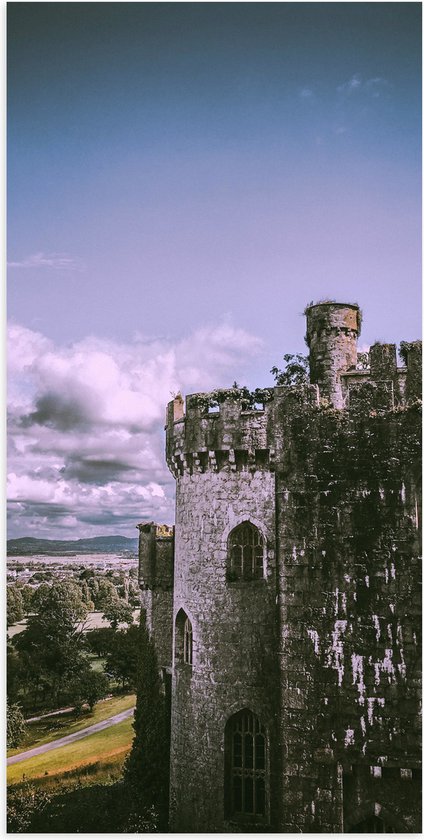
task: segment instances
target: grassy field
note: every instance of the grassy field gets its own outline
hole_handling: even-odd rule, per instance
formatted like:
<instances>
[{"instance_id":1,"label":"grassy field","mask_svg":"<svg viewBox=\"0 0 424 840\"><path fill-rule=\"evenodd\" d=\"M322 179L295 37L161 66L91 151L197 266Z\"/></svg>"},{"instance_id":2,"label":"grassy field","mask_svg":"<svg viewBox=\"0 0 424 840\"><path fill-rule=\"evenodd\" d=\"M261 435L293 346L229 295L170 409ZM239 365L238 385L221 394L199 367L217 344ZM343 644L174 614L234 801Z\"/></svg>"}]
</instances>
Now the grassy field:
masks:
<instances>
[{"instance_id":1,"label":"grassy field","mask_svg":"<svg viewBox=\"0 0 424 840\"><path fill-rule=\"evenodd\" d=\"M24 742L16 749L8 750L7 755L12 756L32 747L41 745L73 733L99 722L128 709L135 705L136 698L135 693L123 696L118 696L99 701L96 705L92 713L88 712L77 718L73 712L60 715L51 716L28 724L28 733Z\"/></svg>"},{"instance_id":2,"label":"grassy field","mask_svg":"<svg viewBox=\"0 0 424 840\"><path fill-rule=\"evenodd\" d=\"M50 776L55 778L73 774L77 770L80 774L91 765L103 765L112 764L116 767L117 761L121 767L132 742L134 733L131 718L107 729L65 746L20 762L7 768L7 784L12 785L33 779Z\"/></svg>"}]
</instances>

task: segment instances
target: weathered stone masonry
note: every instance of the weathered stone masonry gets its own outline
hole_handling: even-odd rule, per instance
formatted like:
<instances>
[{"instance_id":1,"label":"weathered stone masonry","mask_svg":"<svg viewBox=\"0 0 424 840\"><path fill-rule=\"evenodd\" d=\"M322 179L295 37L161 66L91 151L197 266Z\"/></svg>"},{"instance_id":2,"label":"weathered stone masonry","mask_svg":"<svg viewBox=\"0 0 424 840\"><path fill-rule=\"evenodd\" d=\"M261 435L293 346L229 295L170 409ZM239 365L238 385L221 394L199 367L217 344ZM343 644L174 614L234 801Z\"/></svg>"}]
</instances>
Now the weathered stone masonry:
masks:
<instances>
[{"instance_id":1,"label":"weathered stone masonry","mask_svg":"<svg viewBox=\"0 0 424 840\"><path fill-rule=\"evenodd\" d=\"M310 350L311 385L274 388L261 408L248 408L236 390L224 392L213 411L207 394L175 399L169 404L167 418L167 462L177 482L175 535L151 523L140 526L140 576L149 622L164 673L172 673L170 785L170 828L177 831L240 831L326 832L360 830L420 831L420 823L420 551L420 342L402 346L406 366L397 367L395 345L376 344L370 350L370 369L357 367L356 344L361 325L358 306L329 303L307 309L307 340ZM234 577L228 566L233 530L247 521L260 536L261 567L251 580ZM234 722L248 709L267 739L265 762L257 735L256 770L239 770ZM182 651L184 627L192 631L192 652ZM255 805L250 802L250 775L257 786ZM236 785L243 784L244 802L238 801ZM252 762L245 751L243 766Z\"/></svg>"}]
</instances>

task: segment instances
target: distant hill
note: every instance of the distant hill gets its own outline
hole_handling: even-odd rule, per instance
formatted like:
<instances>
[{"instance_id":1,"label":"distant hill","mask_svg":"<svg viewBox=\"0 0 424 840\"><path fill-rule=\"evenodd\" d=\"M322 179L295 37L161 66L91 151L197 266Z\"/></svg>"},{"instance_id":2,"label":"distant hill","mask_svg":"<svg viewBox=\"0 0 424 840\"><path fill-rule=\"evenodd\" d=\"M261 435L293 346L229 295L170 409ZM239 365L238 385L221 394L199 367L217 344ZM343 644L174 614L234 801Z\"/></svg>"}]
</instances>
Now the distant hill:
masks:
<instances>
[{"instance_id":1,"label":"distant hill","mask_svg":"<svg viewBox=\"0 0 424 840\"><path fill-rule=\"evenodd\" d=\"M138 552L138 539L116 535L72 540L50 540L27 537L7 540L7 556L40 554L53 555L92 553L107 553Z\"/></svg>"}]
</instances>

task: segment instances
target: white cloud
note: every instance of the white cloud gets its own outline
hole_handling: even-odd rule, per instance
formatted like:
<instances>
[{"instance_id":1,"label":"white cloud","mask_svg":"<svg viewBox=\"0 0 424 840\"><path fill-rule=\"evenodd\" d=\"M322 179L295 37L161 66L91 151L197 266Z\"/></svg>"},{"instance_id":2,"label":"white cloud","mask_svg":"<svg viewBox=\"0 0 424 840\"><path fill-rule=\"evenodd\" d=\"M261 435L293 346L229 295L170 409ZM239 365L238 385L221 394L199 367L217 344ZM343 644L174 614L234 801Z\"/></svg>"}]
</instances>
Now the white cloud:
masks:
<instances>
[{"instance_id":1,"label":"white cloud","mask_svg":"<svg viewBox=\"0 0 424 840\"><path fill-rule=\"evenodd\" d=\"M359 73L355 73L346 81L337 87L337 92L346 97L358 92L362 92L375 98L380 96L383 89L385 89L389 86L389 82L385 79L381 77L374 77L367 79L363 79Z\"/></svg>"},{"instance_id":2,"label":"white cloud","mask_svg":"<svg viewBox=\"0 0 424 840\"><path fill-rule=\"evenodd\" d=\"M305 99L312 98L314 97L314 93L312 89L308 87L305 87L301 89L299 94L301 98Z\"/></svg>"},{"instance_id":3,"label":"white cloud","mask_svg":"<svg viewBox=\"0 0 424 840\"><path fill-rule=\"evenodd\" d=\"M348 95L356 91L361 88L362 84L361 76L356 73L348 80L337 87L337 91L340 93L346 94Z\"/></svg>"},{"instance_id":4,"label":"white cloud","mask_svg":"<svg viewBox=\"0 0 424 840\"><path fill-rule=\"evenodd\" d=\"M200 328L191 335L174 342L163 339L151 340L139 335L130 343L119 343L91 337L70 346L57 346L39 332L12 323L9 331L9 462L10 536L32 535L74 538L118 532L133 535L135 524L145 518L173 522L174 482L165 464L163 428L166 404L178 390L187 393L230 385L234 378L242 379L246 360L259 352L262 343L254 336L226 323Z\"/></svg>"},{"instance_id":5,"label":"white cloud","mask_svg":"<svg viewBox=\"0 0 424 840\"><path fill-rule=\"evenodd\" d=\"M72 270L81 271L82 267L81 262L73 257L65 253L49 253L39 252L20 260L7 262L8 268L29 269L52 269L66 271Z\"/></svg>"}]
</instances>

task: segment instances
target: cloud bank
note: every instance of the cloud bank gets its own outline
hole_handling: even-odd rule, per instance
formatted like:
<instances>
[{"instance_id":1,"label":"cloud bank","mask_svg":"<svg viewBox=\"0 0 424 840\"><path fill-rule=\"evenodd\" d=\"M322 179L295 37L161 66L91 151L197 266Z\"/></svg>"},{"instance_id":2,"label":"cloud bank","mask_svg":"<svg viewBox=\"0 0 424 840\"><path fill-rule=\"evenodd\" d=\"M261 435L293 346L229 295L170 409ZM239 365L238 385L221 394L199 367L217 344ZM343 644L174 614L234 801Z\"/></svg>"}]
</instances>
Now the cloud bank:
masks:
<instances>
[{"instance_id":1,"label":"cloud bank","mask_svg":"<svg viewBox=\"0 0 424 840\"><path fill-rule=\"evenodd\" d=\"M163 427L166 403L180 390L185 394L231 384L235 377L243 378L245 363L262 349L260 339L226 323L202 328L179 340L152 339L139 335L126 344L90 337L69 346L57 346L42 334L13 323L8 332L9 423L8 492L9 537L28 536L51 538L73 538L118 533L136 537L135 525L142 520L173 521L174 482L165 464Z\"/></svg>"}]
</instances>

